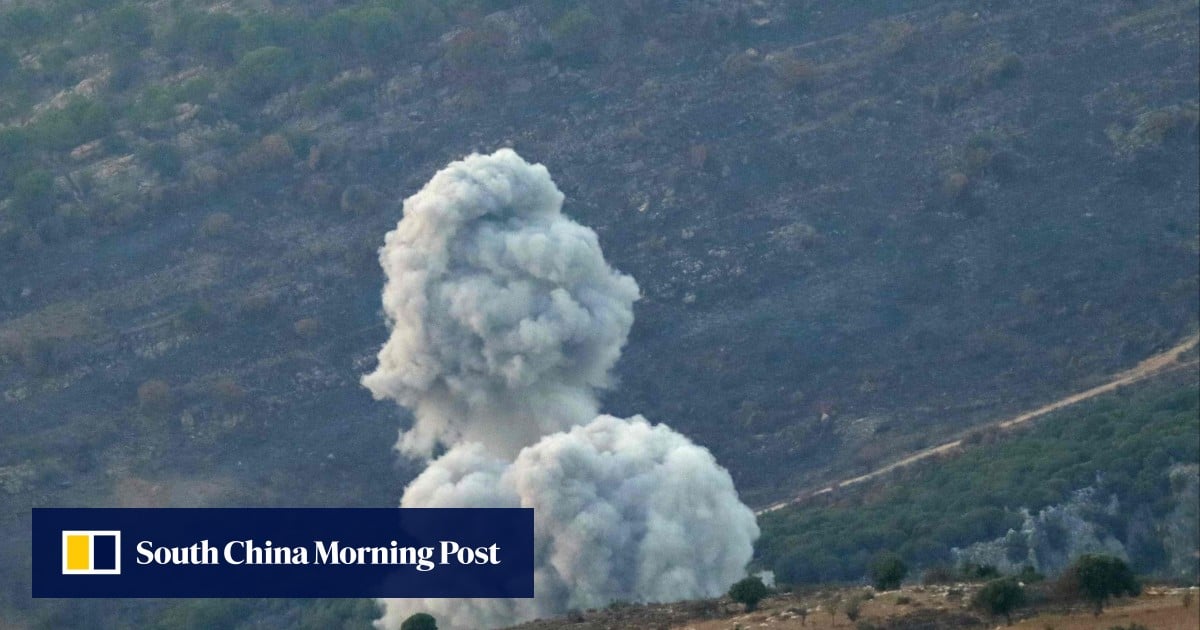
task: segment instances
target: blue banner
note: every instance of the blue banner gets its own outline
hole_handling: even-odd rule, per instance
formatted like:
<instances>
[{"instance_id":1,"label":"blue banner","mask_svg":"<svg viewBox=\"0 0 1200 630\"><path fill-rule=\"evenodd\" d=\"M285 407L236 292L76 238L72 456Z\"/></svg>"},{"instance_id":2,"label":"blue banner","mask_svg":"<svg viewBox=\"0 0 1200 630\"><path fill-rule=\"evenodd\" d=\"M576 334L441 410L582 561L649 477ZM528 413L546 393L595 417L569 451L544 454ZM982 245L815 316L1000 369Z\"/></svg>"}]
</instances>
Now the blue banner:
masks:
<instances>
[{"instance_id":1,"label":"blue banner","mask_svg":"<svg viewBox=\"0 0 1200 630\"><path fill-rule=\"evenodd\" d=\"M260 597L533 598L533 509L320 509L316 508L106 509L34 508L32 518L33 597Z\"/></svg>"}]
</instances>

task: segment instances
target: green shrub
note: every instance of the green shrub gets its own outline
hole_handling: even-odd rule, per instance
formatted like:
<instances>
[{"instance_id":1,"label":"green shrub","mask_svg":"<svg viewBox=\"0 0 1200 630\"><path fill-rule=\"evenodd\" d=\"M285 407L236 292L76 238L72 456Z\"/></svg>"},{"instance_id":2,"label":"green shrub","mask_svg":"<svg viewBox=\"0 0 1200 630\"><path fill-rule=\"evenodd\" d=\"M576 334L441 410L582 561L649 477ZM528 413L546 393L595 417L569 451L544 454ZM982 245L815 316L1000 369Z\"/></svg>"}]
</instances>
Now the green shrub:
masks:
<instances>
[{"instance_id":1,"label":"green shrub","mask_svg":"<svg viewBox=\"0 0 1200 630\"><path fill-rule=\"evenodd\" d=\"M1000 577L1000 572L995 566L986 564L979 564L966 562L960 567L959 572L962 577L968 581L987 580Z\"/></svg>"},{"instance_id":2,"label":"green shrub","mask_svg":"<svg viewBox=\"0 0 1200 630\"><path fill-rule=\"evenodd\" d=\"M138 124L161 122L176 116L176 106L182 103L203 103L214 88L214 82L210 76L198 76L176 85L148 85L139 93L129 114L129 119Z\"/></svg>"},{"instance_id":3,"label":"green shrub","mask_svg":"<svg viewBox=\"0 0 1200 630\"><path fill-rule=\"evenodd\" d=\"M146 148L141 155L142 160L157 172L166 177L175 177L182 170L183 160L181 153L174 145L167 143L155 143Z\"/></svg>"},{"instance_id":4,"label":"green shrub","mask_svg":"<svg viewBox=\"0 0 1200 630\"><path fill-rule=\"evenodd\" d=\"M150 28L150 20L144 9L133 5L125 4L104 14L101 20L101 24L110 41L118 46L142 49L151 42L152 34Z\"/></svg>"},{"instance_id":5,"label":"green shrub","mask_svg":"<svg viewBox=\"0 0 1200 630\"><path fill-rule=\"evenodd\" d=\"M1174 106L1145 111L1138 115L1133 126L1127 130L1118 125L1111 125L1106 132L1118 156L1128 159L1160 147L1171 137L1180 136L1195 136L1200 119L1200 111L1195 104L1187 106Z\"/></svg>"},{"instance_id":6,"label":"green shrub","mask_svg":"<svg viewBox=\"0 0 1200 630\"><path fill-rule=\"evenodd\" d=\"M16 178L13 188L13 208L31 218L37 217L49 212L53 208L54 196L54 177L50 172L38 169L26 173Z\"/></svg>"},{"instance_id":7,"label":"green shrub","mask_svg":"<svg viewBox=\"0 0 1200 630\"><path fill-rule=\"evenodd\" d=\"M1137 596L1140 592L1140 586L1130 567L1122 560L1112 556L1096 554L1088 554L1080 557L1067 569L1065 579L1076 587L1078 595L1092 604L1094 614L1098 616L1111 598L1126 595Z\"/></svg>"},{"instance_id":8,"label":"green shrub","mask_svg":"<svg viewBox=\"0 0 1200 630\"><path fill-rule=\"evenodd\" d=\"M331 54L339 56L356 55L370 59L377 59L398 53L405 38L401 23L397 15L389 7L369 7L348 8L335 11L321 18L316 25L315 32L325 50Z\"/></svg>"},{"instance_id":9,"label":"green shrub","mask_svg":"<svg viewBox=\"0 0 1200 630\"><path fill-rule=\"evenodd\" d=\"M373 88L378 82L375 75L369 71L362 73L346 73L326 83L307 88L301 96L301 104L305 107L311 109L318 109L331 106L344 106L350 98Z\"/></svg>"},{"instance_id":10,"label":"green shrub","mask_svg":"<svg viewBox=\"0 0 1200 630\"><path fill-rule=\"evenodd\" d=\"M238 50L251 50L266 46L276 46L294 49L312 45L314 36L312 22L303 18L278 12L250 14L242 18L241 28L237 35Z\"/></svg>"},{"instance_id":11,"label":"green shrub","mask_svg":"<svg viewBox=\"0 0 1200 630\"><path fill-rule=\"evenodd\" d=\"M949 567L942 564L938 564L926 569L922 575L922 584L926 585L945 584L953 583L957 577L956 573Z\"/></svg>"},{"instance_id":12,"label":"green shrub","mask_svg":"<svg viewBox=\"0 0 1200 630\"><path fill-rule=\"evenodd\" d=\"M58 150L69 149L107 134L112 130L112 119L109 109L102 103L91 99L79 97L71 100L62 108L46 112L30 129L30 138L35 144L44 148Z\"/></svg>"},{"instance_id":13,"label":"green shrub","mask_svg":"<svg viewBox=\"0 0 1200 630\"><path fill-rule=\"evenodd\" d=\"M1045 576L1039 573L1030 565L1024 565L1019 573L1015 577L1022 583L1027 585L1041 582L1045 580Z\"/></svg>"},{"instance_id":14,"label":"green shrub","mask_svg":"<svg viewBox=\"0 0 1200 630\"><path fill-rule=\"evenodd\" d=\"M446 13L439 4L446 4L437 0L387 0L386 4L393 10L403 27L408 38L414 38L440 34L447 25L448 21Z\"/></svg>"},{"instance_id":15,"label":"green shrub","mask_svg":"<svg viewBox=\"0 0 1200 630\"><path fill-rule=\"evenodd\" d=\"M747 612L755 610L759 602L769 594L769 589L758 576L752 576L743 579L734 584L730 589L728 594L733 601L743 604Z\"/></svg>"},{"instance_id":16,"label":"green shrub","mask_svg":"<svg viewBox=\"0 0 1200 630\"><path fill-rule=\"evenodd\" d=\"M188 12L180 16L164 36L160 44L168 53L185 52L198 55L221 63L230 63L234 58L234 51L243 22L236 16L223 12Z\"/></svg>"},{"instance_id":17,"label":"green shrub","mask_svg":"<svg viewBox=\"0 0 1200 630\"><path fill-rule=\"evenodd\" d=\"M401 625L401 630L437 630L437 625L434 617L426 613L415 613L407 618Z\"/></svg>"},{"instance_id":18,"label":"green shrub","mask_svg":"<svg viewBox=\"0 0 1200 630\"><path fill-rule=\"evenodd\" d=\"M1015 578L1007 577L990 581L976 593L971 602L973 607L987 612L992 615L1003 615L1008 625L1012 624L1011 613L1026 602L1024 590Z\"/></svg>"},{"instance_id":19,"label":"green shrub","mask_svg":"<svg viewBox=\"0 0 1200 630\"><path fill-rule=\"evenodd\" d=\"M843 603L841 609L843 612L851 622L856 622L861 614L862 599L856 596L850 598Z\"/></svg>"},{"instance_id":20,"label":"green shrub","mask_svg":"<svg viewBox=\"0 0 1200 630\"><path fill-rule=\"evenodd\" d=\"M898 555L892 552L885 552L874 559L869 568L869 575L876 589L882 591L897 589L908 572L908 567Z\"/></svg>"},{"instance_id":21,"label":"green shrub","mask_svg":"<svg viewBox=\"0 0 1200 630\"><path fill-rule=\"evenodd\" d=\"M549 40L555 55L566 60L589 61L596 57L597 49L605 34L602 22L583 4L563 13L548 29Z\"/></svg>"},{"instance_id":22,"label":"green shrub","mask_svg":"<svg viewBox=\"0 0 1200 630\"><path fill-rule=\"evenodd\" d=\"M477 78L483 70L495 64L502 44L501 34L493 29L473 28L458 32L446 44L444 58L450 70L460 77L470 79Z\"/></svg>"},{"instance_id":23,"label":"green shrub","mask_svg":"<svg viewBox=\"0 0 1200 630\"><path fill-rule=\"evenodd\" d=\"M134 122L139 124L160 122L173 118L175 111L175 102L170 89L164 86L156 85L149 85L137 96L129 118Z\"/></svg>"},{"instance_id":24,"label":"green shrub","mask_svg":"<svg viewBox=\"0 0 1200 630\"><path fill-rule=\"evenodd\" d=\"M247 147L236 156L234 163L239 170L244 173L255 173L284 167L293 163L296 159L295 153L286 137L281 134L271 134L264 137L258 142Z\"/></svg>"},{"instance_id":25,"label":"green shrub","mask_svg":"<svg viewBox=\"0 0 1200 630\"><path fill-rule=\"evenodd\" d=\"M290 49L274 46L266 46L249 52L242 56L230 76L230 87L237 96L251 102L260 102L289 87L304 74L305 69Z\"/></svg>"},{"instance_id":26,"label":"green shrub","mask_svg":"<svg viewBox=\"0 0 1200 630\"><path fill-rule=\"evenodd\" d=\"M32 6L20 6L0 14L0 33L6 41L35 41L49 32L52 22L43 10Z\"/></svg>"}]
</instances>

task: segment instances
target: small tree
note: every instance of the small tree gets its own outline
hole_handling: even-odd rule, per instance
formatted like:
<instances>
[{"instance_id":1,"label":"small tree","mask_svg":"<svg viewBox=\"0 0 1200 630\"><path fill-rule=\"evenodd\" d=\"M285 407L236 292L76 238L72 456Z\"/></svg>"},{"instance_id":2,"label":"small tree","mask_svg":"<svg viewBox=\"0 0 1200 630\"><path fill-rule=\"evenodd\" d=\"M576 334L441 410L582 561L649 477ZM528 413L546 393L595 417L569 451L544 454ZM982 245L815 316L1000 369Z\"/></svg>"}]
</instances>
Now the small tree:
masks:
<instances>
[{"instance_id":1,"label":"small tree","mask_svg":"<svg viewBox=\"0 0 1200 630\"><path fill-rule=\"evenodd\" d=\"M729 596L733 601L743 604L747 612L755 610L759 602L768 595L769 590L763 582L758 576L752 576L743 579L734 584L730 589Z\"/></svg>"},{"instance_id":2,"label":"small tree","mask_svg":"<svg viewBox=\"0 0 1200 630\"><path fill-rule=\"evenodd\" d=\"M835 592L826 600L825 604L827 612L830 614L832 625L835 621L837 613L841 607L841 596Z\"/></svg>"},{"instance_id":3,"label":"small tree","mask_svg":"<svg viewBox=\"0 0 1200 630\"><path fill-rule=\"evenodd\" d=\"M1007 625L1012 625L1011 612L1025 603L1025 595L1024 590L1016 578L1008 577L989 581L981 590L976 593L971 602L973 607L987 612L992 615L1004 615Z\"/></svg>"},{"instance_id":4,"label":"small tree","mask_svg":"<svg viewBox=\"0 0 1200 630\"><path fill-rule=\"evenodd\" d=\"M841 609L851 622L856 622L860 616L861 612L861 599L858 597L852 597L845 601Z\"/></svg>"},{"instance_id":5,"label":"small tree","mask_svg":"<svg viewBox=\"0 0 1200 630\"><path fill-rule=\"evenodd\" d=\"M1093 612L1097 617L1111 598L1127 594L1133 596L1140 594L1140 587L1132 571L1126 563L1120 559L1112 556L1088 554L1080 557L1068 568L1067 572L1077 585L1078 594L1093 605Z\"/></svg>"},{"instance_id":6,"label":"small tree","mask_svg":"<svg viewBox=\"0 0 1200 630\"><path fill-rule=\"evenodd\" d=\"M401 630L437 630L437 626L435 618L431 615L426 613L415 613L402 622L401 626Z\"/></svg>"},{"instance_id":7,"label":"small tree","mask_svg":"<svg viewBox=\"0 0 1200 630\"><path fill-rule=\"evenodd\" d=\"M253 103L265 101L269 97L289 86L302 75L305 69L291 50L276 46L266 46L249 52L242 56L230 75L230 85L234 93Z\"/></svg>"},{"instance_id":8,"label":"small tree","mask_svg":"<svg viewBox=\"0 0 1200 630\"><path fill-rule=\"evenodd\" d=\"M870 577L876 589L882 591L897 589L908 572L908 567L897 554L890 552L885 552L874 559L869 568Z\"/></svg>"}]
</instances>

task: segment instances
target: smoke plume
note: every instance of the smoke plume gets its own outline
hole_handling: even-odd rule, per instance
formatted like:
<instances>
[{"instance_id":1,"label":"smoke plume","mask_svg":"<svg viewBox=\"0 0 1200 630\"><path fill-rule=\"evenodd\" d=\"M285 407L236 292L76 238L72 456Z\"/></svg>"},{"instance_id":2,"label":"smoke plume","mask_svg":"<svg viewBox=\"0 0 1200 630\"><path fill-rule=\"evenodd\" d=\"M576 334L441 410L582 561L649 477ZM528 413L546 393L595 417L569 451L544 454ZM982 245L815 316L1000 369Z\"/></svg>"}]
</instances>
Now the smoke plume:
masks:
<instances>
[{"instance_id":1,"label":"smoke plume","mask_svg":"<svg viewBox=\"0 0 1200 630\"><path fill-rule=\"evenodd\" d=\"M436 445L478 441L509 456L544 435L589 421L597 414L596 390L609 385L609 371L618 358L633 320L632 303L638 296L637 283L607 266L594 232L561 215L563 196L542 165L530 165L509 149L487 156L473 155L438 172L421 191L404 202L404 219L387 236L380 260L387 276L382 301L391 326L390 337L380 352L378 368L362 380L375 397L395 399L414 413L414 426L400 436L399 449L408 456L430 456Z\"/></svg>"},{"instance_id":2,"label":"smoke plume","mask_svg":"<svg viewBox=\"0 0 1200 630\"><path fill-rule=\"evenodd\" d=\"M402 507L533 507L535 518L535 600L387 600L383 627L395 627L411 613L426 611L450 628L494 627L577 609L601 607L613 601L669 601L719 595L744 574L758 530L752 512L738 500L731 478L708 451L663 425L652 426L638 415L628 421L602 415L589 424L547 437L522 451L513 463L505 464L474 443L458 447L432 463L405 491Z\"/></svg>"},{"instance_id":3,"label":"smoke plume","mask_svg":"<svg viewBox=\"0 0 1200 630\"><path fill-rule=\"evenodd\" d=\"M660 602L719 595L743 575L759 532L752 512L740 502L730 476L706 450L664 425L653 426L639 415L627 420L597 414L596 390L606 387L631 325L636 283L607 266L593 231L561 215L563 197L542 165L529 165L509 149L487 156L473 155L442 170L417 194L406 200L404 218L388 236L380 258L388 278L383 297L392 333L379 355L379 367L362 381L377 397L394 399L414 413L414 426L400 437L400 451L428 458L439 443L450 448L405 488L402 507L532 507L535 521L535 599L387 599L380 628L397 628L412 612L430 612L449 630L499 627L580 608L600 607L614 601Z\"/></svg>"}]
</instances>

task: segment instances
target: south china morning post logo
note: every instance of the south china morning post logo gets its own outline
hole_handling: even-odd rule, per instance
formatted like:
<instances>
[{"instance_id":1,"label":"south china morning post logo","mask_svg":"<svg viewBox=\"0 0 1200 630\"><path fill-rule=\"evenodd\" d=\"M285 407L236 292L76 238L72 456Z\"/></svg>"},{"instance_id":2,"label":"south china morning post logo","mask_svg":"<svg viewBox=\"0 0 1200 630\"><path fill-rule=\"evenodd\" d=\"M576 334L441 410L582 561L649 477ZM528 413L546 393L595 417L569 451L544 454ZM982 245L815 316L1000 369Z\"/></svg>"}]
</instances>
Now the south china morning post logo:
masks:
<instances>
[{"instance_id":1,"label":"south china morning post logo","mask_svg":"<svg viewBox=\"0 0 1200 630\"><path fill-rule=\"evenodd\" d=\"M114 530L62 530L61 535L61 574L66 575L119 575L121 571L121 563L120 550L121 532Z\"/></svg>"},{"instance_id":2,"label":"south china morning post logo","mask_svg":"<svg viewBox=\"0 0 1200 630\"><path fill-rule=\"evenodd\" d=\"M525 508L402 509L398 508L272 508L94 509L34 508L32 516L32 593L34 597L246 597L533 598L533 510Z\"/></svg>"}]
</instances>

